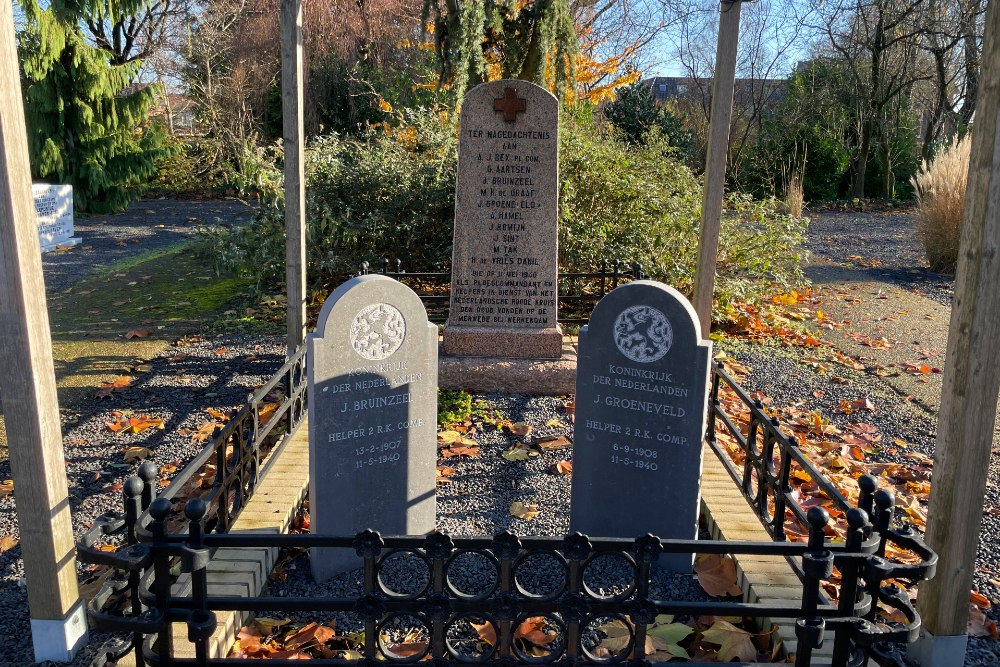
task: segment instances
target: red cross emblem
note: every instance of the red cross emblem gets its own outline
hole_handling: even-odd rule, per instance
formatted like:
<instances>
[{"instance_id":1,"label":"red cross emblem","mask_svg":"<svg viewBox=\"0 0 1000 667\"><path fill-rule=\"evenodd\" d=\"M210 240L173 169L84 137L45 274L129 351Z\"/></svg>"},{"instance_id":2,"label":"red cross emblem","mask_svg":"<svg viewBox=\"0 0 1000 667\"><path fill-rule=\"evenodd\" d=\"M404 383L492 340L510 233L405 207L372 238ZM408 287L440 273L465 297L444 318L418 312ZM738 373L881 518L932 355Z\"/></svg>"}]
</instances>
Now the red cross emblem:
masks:
<instances>
[{"instance_id":1,"label":"red cross emblem","mask_svg":"<svg viewBox=\"0 0 1000 667\"><path fill-rule=\"evenodd\" d=\"M526 100L517 96L516 88L510 87L506 87L502 98L495 99L494 110L498 113L502 113L505 121L512 123L516 121L517 114L525 112L526 108Z\"/></svg>"}]
</instances>

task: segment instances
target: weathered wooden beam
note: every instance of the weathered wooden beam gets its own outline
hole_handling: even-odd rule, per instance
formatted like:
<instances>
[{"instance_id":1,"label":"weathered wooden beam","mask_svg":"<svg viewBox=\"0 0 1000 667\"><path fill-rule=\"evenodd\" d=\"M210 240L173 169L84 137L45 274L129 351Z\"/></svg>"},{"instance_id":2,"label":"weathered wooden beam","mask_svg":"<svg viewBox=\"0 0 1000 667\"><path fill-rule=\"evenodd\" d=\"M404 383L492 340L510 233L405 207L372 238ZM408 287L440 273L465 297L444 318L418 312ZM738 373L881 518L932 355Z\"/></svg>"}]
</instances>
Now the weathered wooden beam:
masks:
<instances>
[{"instance_id":1,"label":"weathered wooden beam","mask_svg":"<svg viewBox=\"0 0 1000 667\"><path fill-rule=\"evenodd\" d=\"M710 332L714 289L730 134L740 21L741 4L739 0L722 0L720 7L720 17L715 68L712 89L711 114L703 198L698 258L696 270L693 305L699 317L702 337L707 338Z\"/></svg>"},{"instance_id":2,"label":"weathered wooden beam","mask_svg":"<svg viewBox=\"0 0 1000 667\"><path fill-rule=\"evenodd\" d=\"M0 341L0 375L4 388L2 398L9 457L13 473L21 552L25 570L35 660L69 661L87 637L85 615L78 591L73 531L71 523L64 455L37 224L32 195L30 168L11 3L0 1L0 91L0 184Z\"/></svg>"},{"instance_id":3,"label":"weathered wooden beam","mask_svg":"<svg viewBox=\"0 0 1000 667\"><path fill-rule=\"evenodd\" d=\"M944 373L926 537L940 557L935 578L920 585L918 600L925 631L912 656L926 667L960 666L964 663L969 599L977 554L1000 385L1000 161L1000 4L993 2L988 5L984 41L980 99L973 128L970 167Z\"/></svg>"},{"instance_id":4,"label":"weathered wooden beam","mask_svg":"<svg viewBox=\"0 0 1000 667\"><path fill-rule=\"evenodd\" d=\"M282 77L281 81L283 128L286 243L287 333L287 345L289 355L304 341L306 330L306 266L305 227L306 223L305 202L303 89L304 85L302 24L303 20L301 0L282 0L280 12Z\"/></svg>"}]
</instances>

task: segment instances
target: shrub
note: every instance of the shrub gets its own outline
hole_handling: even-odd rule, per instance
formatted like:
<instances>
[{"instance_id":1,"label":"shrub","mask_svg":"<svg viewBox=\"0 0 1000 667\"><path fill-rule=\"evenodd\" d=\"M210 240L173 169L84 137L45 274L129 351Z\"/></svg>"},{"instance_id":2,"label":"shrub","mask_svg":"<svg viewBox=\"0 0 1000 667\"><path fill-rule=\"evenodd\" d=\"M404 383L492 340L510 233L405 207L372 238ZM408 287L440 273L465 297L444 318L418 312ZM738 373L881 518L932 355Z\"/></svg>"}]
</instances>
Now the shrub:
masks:
<instances>
[{"instance_id":1,"label":"shrub","mask_svg":"<svg viewBox=\"0 0 1000 667\"><path fill-rule=\"evenodd\" d=\"M697 258L701 212L702 184L680 161L665 155L667 144L662 136L650 136L646 145L631 147L601 133L586 121L568 114L561 130L560 163L560 257L563 267L593 268L603 259L616 257L639 262L652 277L672 285L690 296ZM757 201L746 195L730 195L726 201L720 241L716 295L722 308L731 301L747 299L775 282L785 286L801 281L800 266L805 254L801 248L807 222L782 212L782 203L773 199Z\"/></svg>"},{"instance_id":2,"label":"shrub","mask_svg":"<svg viewBox=\"0 0 1000 667\"><path fill-rule=\"evenodd\" d=\"M401 258L408 271L445 268L450 264L457 146L453 127L428 111L411 113L399 130L383 126L360 140L328 135L312 144L307 154L307 245L310 285L329 288L358 271L361 262L381 262L382 258ZM641 263L650 275L690 294L697 252L701 196L701 182L674 157L664 137L654 132L643 146L634 146L598 127L590 109L564 113L560 149L560 265L565 269L594 269L603 259L618 258ZM746 299L775 282L785 286L798 282L805 222L781 212L781 202L734 195L728 198L718 265L720 303ZM280 192L262 198L264 205L249 227L209 232L213 254L220 265L252 274L260 281L281 279L284 271L284 224Z\"/></svg>"},{"instance_id":3,"label":"shrub","mask_svg":"<svg viewBox=\"0 0 1000 667\"><path fill-rule=\"evenodd\" d=\"M681 120L667 107L656 102L649 85L639 82L618 91L615 101L607 105L604 109L605 116L630 144L640 145L645 144L650 134L658 130L681 158L688 159L692 149L692 133L684 129Z\"/></svg>"},{"instance_id":4,"label":"shrub","mask_svg":"<svg viewBox=\"0 0 1000 667\"><path fill-rule=\"evenodd\" d=\"M169 137L166 144L170 151L156 162L156 174L147 188L147 193L154 196L177 197L201 197L218 195L233 185L230 169L226 169L207 158L205 140L194 138L185 141L174 137Z\"/></svg>"},{"instance_id":5,"label":"shrub","mask_svg":"<svg viewBox=\"0 0 1000 667\"><path fill-rule=\"evenodd\" d=\"M972 138L967 135L960 140L956 137L950 145L945 147L930 164L924 160L918 173L911 179L918 201L917 226L917 236L924 248L931 269L939 271L954 271L958 257L960 230L963 217Z\"/></svg>"}]
</instances>

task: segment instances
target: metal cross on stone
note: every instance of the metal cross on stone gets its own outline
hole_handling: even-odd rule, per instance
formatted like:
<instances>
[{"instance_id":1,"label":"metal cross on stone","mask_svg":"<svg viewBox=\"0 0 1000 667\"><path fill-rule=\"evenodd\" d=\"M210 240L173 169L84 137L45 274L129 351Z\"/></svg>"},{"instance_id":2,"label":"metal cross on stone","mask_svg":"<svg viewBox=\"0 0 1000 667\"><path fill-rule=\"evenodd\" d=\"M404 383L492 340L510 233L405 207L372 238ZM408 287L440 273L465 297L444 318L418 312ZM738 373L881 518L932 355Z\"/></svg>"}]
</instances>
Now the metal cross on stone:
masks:
<instances>
[{"instance_id":1,"label":"metal cross on stone","mask_svg":"<svg viewBox=\"0 0 1000 667\"><path fill-rule=\"evenodd\" d=\"M516 121L517 114L525 112L526 108L526 100L517 96L517 92L515 88L511 87L505 87L503 98L496 98L494 104L494 110L499 113L502 113L505 121L512 123Z\"/></svg>"}]
</instances>

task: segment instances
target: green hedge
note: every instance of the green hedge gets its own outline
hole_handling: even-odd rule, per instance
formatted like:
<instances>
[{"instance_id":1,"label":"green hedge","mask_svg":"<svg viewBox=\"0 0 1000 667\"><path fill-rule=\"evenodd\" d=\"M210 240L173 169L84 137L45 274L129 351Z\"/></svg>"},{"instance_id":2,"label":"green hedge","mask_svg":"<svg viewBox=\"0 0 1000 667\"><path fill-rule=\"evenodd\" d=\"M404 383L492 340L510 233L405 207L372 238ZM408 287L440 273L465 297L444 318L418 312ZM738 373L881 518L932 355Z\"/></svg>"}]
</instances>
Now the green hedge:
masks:
<instances>
[{"instance_id":1,"label":"green hedge","mask_svg":"<svg viewBox=\"0 0 1000 667\"><path fill-rule=\"evenodd\" d=\"M321 137L306 152L309 283L314 288L331 288L356 271L363 261L378 263L384 258L401 258L409 271L447 268L450 261L457 147L454 126L430 111L411 112L401 128L380 128L363 138ZM649 274L689 294L696 260L702 184L678 159L664 140L652 135L644 146L630 146L596 123L589 109L563 113L560 143L560 263L564 269L591 270L604 259L618 258L641 262ZM724 217L718 274L720 303L751 298L777 283L785 287L800 282L806 221L783 214L776 200L756 201L746 196L729 196ZM282 204L277 178L265 178L269 191L262 196L263 205L250 226L208 232L209 249L219 265L254 276L261 285L284 278L284 228Z\"/></svg>"}]
</instances>

